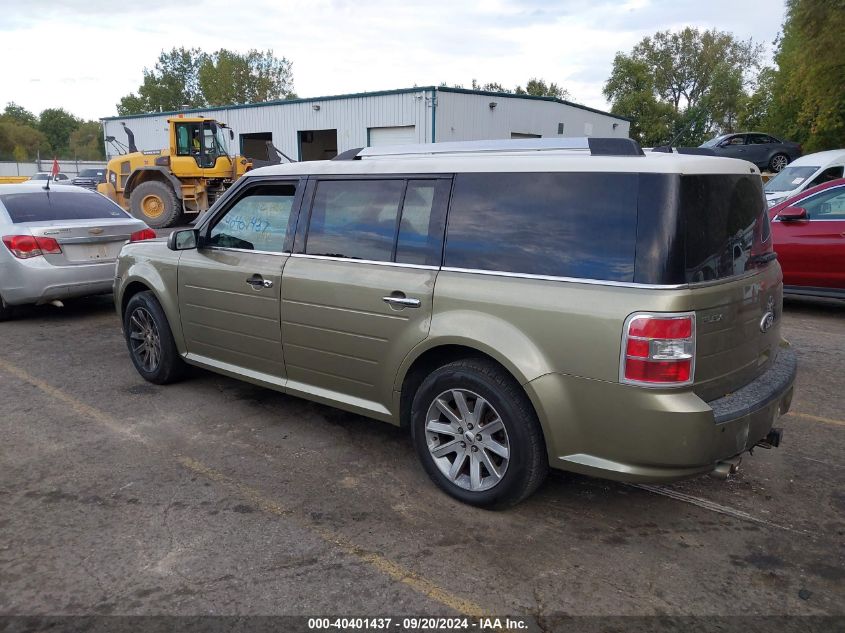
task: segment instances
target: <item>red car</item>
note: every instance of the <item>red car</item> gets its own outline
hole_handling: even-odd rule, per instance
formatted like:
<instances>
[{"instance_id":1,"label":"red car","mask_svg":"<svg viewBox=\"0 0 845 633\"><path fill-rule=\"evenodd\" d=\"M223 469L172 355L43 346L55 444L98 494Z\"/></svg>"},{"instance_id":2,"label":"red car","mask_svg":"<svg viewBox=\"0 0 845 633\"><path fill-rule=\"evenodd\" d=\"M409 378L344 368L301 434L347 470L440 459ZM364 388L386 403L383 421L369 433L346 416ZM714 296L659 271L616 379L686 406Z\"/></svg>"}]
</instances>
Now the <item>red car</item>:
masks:
<instances>
[{"instance_id":1,"label":"red car","mask_svg":"<svg viewBox=\"0 0 845 633\"><path fill-rule=\"evenodd\" d=\"M845 179L837 179L808 189L774 206L769 210L772 230L774 248L784 273L784 292L797 295L824 297L845 298Z\"/></svg>"}]
</instances>

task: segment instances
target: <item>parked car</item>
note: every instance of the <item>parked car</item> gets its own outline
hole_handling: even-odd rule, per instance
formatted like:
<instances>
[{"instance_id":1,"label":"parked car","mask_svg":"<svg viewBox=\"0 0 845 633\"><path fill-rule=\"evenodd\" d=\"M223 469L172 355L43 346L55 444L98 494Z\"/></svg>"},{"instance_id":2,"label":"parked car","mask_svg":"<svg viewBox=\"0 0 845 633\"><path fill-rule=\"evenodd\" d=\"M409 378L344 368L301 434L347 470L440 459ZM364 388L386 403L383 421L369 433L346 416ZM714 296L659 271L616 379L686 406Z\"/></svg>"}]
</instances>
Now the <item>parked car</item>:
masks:
<instances>
[{"instance_id":1,"label":"parked car","mask_svg":"<svg viewBox=\"0 0 845 633\"><path fill-rule=\"evenodd\" d=\"M49 191L37 184L24 183L15 185L4 185L0 193L0 281L0 321L13 315L15 305L40 304L72 297L111 292L114 277L115 260L124 242L154 238L156 233L99 194L68 185L54 185Z\"/></svg>"},{"instance_id":2,"label":"parked car","mask_svg":"<svg viewBox=\"0 0 845 633\"><path fill-rule=\"evenodd\" d=\"M839 179L812 187L770 208L774 246L783 270L785 289L789 294L823 297L845 298L845 179Z\"/></svg>"},{"instance_id":3,"label":"parked car","mask_svg":"<svg viewBox=\"0 0 845 633\"><path fill-rule=\"evenodd\" d=\"M712 149L716 155L746 160L753 163L761 169L767 169L775 173L780 172L790 163L801 156L802 149L799 144L787 141L783 141L767 134L757 133L736 133L722 135L704 143L699 147Z\"/></svg>"},{"instance_id":4,"label":"parked car","mask_svg":"<svg viewBox=\"0 0 845 633\"><path fill-rule=\"evenodd\" d=\"M30 181L42 181L53 180L54 182L66 184L70 182L70 178L66 174L59 172L53 177L52 172L38 172L29 178Z\"/></svg>"},{"instance_id":5,"label":"parked car","mask_svg":"<svg viewBox=\"0 0 845 633\"><path fill-rule=\"evenodd\" d=\"M437 486L464 502L483 506L513 504L537 489L550 467L623 481L664 482L709 472L728 473L754 445L777 446L781 434L771 424L790 407L796 357L781 337L782 273L774 255L759 171L744 162L722 158L653 152L646 155L632 140L590 138L445 143L350 150L331 160L271 166L247 172L193 229L173 231L168 240L127 244L118 258L115 298L132 363L143 378L158 385L176 381L190 364L409 428L418 457Z\"/></svg>"},{"instance_id":6,"label":"parked car","mask_svg":"<svg viewBox=\"0 0 845 633\"><path fill-rule=\"evenodd\" d=\"M91 168L81 170L77 176L72 181L73 185L80 186L97 191L97 185L106 182L105 174L106 170L103 168Z\"/></svg>"},{"instance_id":7,"label":"parked car","mask_svg":"<svg viewBox=\"0 0 845 633\"><path fill-rule=\"evenodd\" d=\"M824 151L802 156L765 184L764 190L769 206L773 206L807 189L842 177L845 169L845 149L839 150Z\"/></svg>"}]
</instances>

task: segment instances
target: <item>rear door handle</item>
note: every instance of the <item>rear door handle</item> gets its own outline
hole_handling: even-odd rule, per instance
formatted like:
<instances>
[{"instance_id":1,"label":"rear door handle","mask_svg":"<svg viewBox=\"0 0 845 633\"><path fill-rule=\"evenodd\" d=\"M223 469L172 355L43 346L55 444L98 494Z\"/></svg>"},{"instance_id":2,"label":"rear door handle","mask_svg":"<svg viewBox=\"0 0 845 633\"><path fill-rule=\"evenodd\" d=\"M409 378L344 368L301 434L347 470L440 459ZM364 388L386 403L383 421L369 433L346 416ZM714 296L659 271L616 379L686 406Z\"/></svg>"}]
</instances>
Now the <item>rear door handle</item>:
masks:
<instances>
[{"instance_id":1,"label":"rear door handle","mask_svg":"<svg viewBox=\"0 0 845 633\"><path fill-rule=\"evenodd\" d=\"M246 283L250 284L254 289L259 290L263 288L273 288L273 280L266 280L261 276L256 274L251 277L246 279Z\"/></svg>"},{"instance_id":2,"label":"rear door handle","mask_svg":"<svg viewBox=\"0 0 845 633\"><path fill-rule=\"evenodd\" d=\"M394 296L392 295L383 297L383 301L392 306L401 307L419 308L421 305L420 299L410 298L403 296Z\"/></svg>"}]
</instances>

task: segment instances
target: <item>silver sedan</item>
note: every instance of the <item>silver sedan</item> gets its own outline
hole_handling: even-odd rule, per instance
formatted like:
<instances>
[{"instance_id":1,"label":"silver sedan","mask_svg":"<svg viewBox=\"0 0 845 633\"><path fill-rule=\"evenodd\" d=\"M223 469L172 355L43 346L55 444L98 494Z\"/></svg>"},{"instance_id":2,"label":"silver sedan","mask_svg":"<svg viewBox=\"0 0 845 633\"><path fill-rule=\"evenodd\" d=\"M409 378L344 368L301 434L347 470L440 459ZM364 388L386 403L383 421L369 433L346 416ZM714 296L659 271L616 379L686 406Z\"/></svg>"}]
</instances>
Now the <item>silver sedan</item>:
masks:
<instances>
[{"instance_id":1,"label":"silver sedan","mask_svg":"<svg viewBox=\"0 0 845 633\"><path fill-rule=\"evenodd\" d=\"M156 238L156 234L141 221L134 218L102 195L79 187L53 184L47 190L44 183L33 183L0 186L0 321L10 317L15 305L41 304L72 297L112 292L116 258L125 242Z\"/></svg>"}]
</instances>

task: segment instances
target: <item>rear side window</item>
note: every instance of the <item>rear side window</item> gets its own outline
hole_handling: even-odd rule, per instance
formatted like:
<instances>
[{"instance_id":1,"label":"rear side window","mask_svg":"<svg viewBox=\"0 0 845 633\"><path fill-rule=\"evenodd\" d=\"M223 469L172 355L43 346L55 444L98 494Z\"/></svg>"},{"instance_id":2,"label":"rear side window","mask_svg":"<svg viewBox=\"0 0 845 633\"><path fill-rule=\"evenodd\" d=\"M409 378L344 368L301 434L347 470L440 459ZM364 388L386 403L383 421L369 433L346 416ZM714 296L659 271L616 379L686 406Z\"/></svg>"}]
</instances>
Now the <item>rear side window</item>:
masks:
<instances>
[{"instance_id":1,"label":"rear side window","mask_svg":"<svg viewBox=\"0 0 845 633\"><path fill-rule=\"evenodd\" d=\"M766 205L759 178L741 175L696 175L681 177L680 208L684 222L686 281L691 283L724 278L742 274L765 262L764 255L772 251L771 233Z\"/></svg>"},{"instance_id":2,"label":"rear side window","mask_svg":"<svg viewBox=\"0 0 845 633\"><path fill-rule=\"evenodd\" d=\"M445 179L364 179L360 180L324 180L317 183L311 211L305 249L306 254L355 259L425 265L439 265L442 248L443 216L449 192L449 181Z\"/></svg>"},{"instance_id":3,"label":"rear side window","mask_svg":"<svg viewBox=\"0 0 845 633\"><path fill-rule=\"evenodd\" d=\"M633 281L637 222L638 175L633 173L469 173L456 176L448 220L445 262L447 267L615 281Z\"/></svg>"},{"instance_id":4,"label":"rear side window","mask_svg":"<svg viewBox=\"0 0 845 633\"><path fill-rule=\"evenodd\" d=\"M125 218L130 217L123 210L103 196L93 193L49 192L41 190L37 192L20 193L0 195L0 199L8 212L13 223L84 219Z\"/></svg>"}]
</instances>

